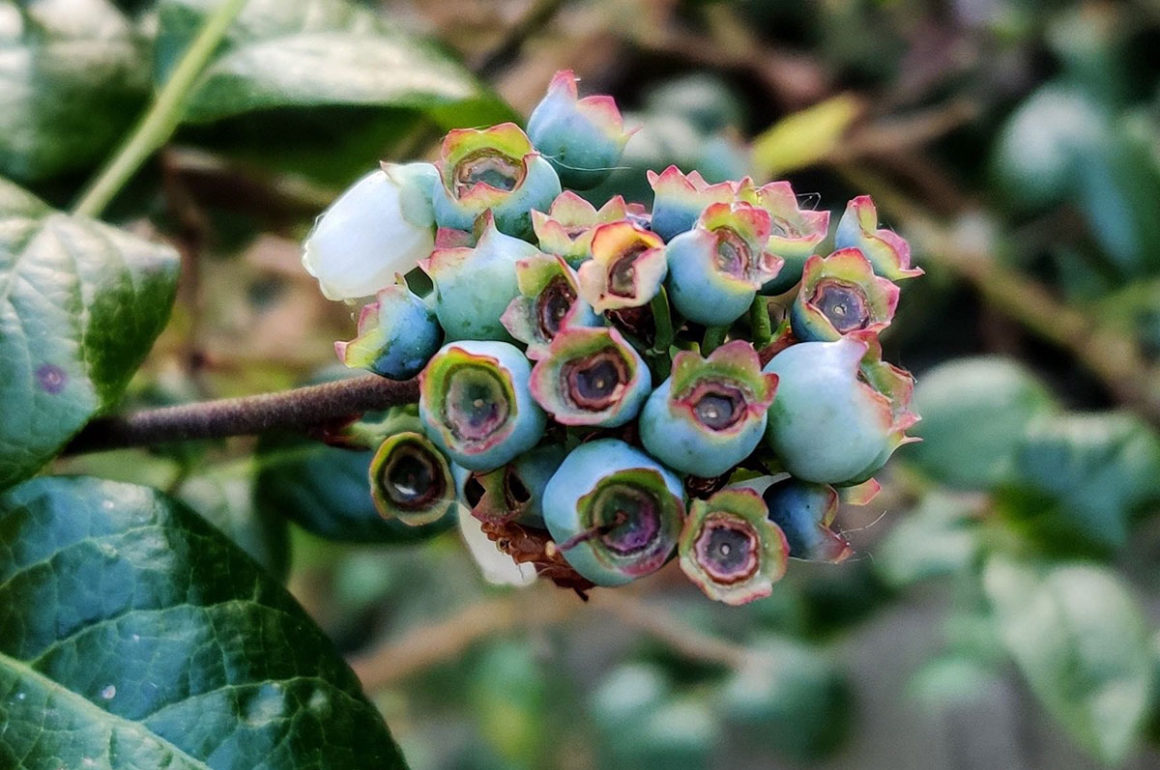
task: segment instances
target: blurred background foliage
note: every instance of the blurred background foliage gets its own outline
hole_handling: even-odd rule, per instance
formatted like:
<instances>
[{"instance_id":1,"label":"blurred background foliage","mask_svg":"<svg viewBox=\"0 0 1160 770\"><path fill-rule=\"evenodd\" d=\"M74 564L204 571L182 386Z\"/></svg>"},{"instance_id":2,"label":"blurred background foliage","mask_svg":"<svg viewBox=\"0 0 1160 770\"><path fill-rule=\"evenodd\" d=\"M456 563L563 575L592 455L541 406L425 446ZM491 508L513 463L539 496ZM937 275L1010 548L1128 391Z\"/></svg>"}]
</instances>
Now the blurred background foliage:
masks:
<instances>
[{"instance_id":1,"label":"blurred background foliage","mask_svg":"<svg viewBox=\"0 0 1160 770\"><path fill-rule=\"evenodd\" d=\"M486 586L453 529L401 530L378 520L364 486L367 456L284 435L62 459L57 469L153 484L179 495L287 582L350 659L416 768L1020 768L1157 767L1160 735L1160 435L1160 10L1156 3L1047 0L744 0L465 0L449 1L250 0L191 94L176 134L115 200L105 217L179 245L184 271L174 318L131 388L130 406L280 389L316 376L333 363L331 342L352 335L351 309L324 301L299 264L298 244L322 207L380 159L432 158L444 130L520 118L538 101L555 69L574 68L586 93L613 93L636 132L619 171L592 199L618 192L648 201L644 170L674 163L709 177L788 178L805 200L840 210L853 194L873 194L885 222L908 238L927 277L908 284L897 321L883 338L888 358L917 372L921 444L902 449L882 477L884 492L872 506L838 514L859 555L840 566L795 563L772 597L739 610L713 605L670 570L587 602L542 585L520 590ZM36 0L0 3L0 173L64 208L74 201L137 119L210 8L213 0Z\"/></svg>"}]
</instances>

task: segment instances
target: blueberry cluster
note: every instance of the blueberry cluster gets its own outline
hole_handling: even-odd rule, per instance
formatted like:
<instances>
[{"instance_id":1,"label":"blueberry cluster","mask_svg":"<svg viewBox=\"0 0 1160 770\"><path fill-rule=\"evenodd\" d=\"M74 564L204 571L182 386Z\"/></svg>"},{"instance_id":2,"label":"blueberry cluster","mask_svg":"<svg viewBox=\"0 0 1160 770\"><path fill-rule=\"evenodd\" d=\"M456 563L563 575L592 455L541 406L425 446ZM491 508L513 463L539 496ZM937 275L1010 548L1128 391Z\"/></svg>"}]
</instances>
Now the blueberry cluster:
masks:
<instances>
[{"instance_id":1,"label":"blueberry cluster","mask_svg":"<svg viewBox=\"0 0 1160 770\"><path fill-rule=\"evenodd\" d=\"M437 163L388 164L356 183L321 217L305 246L304 264L331 299L373 298L359 317L357 338L335 345L344 363L396 379L419 377L420 400L378 450L370 471L374 498L381 512L419 526L462 504L501 550L561 585L579 589L622 584L651 573L678 553L681 569L709 596L735 605L768 595L790 558L841 560L851 552L847 541L830 526L840 500L863 504L878 489L873 479L918 417L908 409L914 379L882 359L877 335L893 318L902 280L916 275L905 240L879 226L874 205L866 196L850 201L836 228L835 249L827 258L813 253L829 232L829 211L803 210L787 181L756 185L750 178L713 184L673 167L648 175L655 194L651 209L616 196L598 208L576 193L601 183L616 164L629 135L610 96L578 97L575 76L561 71L523 130L514 124L449 132Z\"/></svg>"}]
</instances>

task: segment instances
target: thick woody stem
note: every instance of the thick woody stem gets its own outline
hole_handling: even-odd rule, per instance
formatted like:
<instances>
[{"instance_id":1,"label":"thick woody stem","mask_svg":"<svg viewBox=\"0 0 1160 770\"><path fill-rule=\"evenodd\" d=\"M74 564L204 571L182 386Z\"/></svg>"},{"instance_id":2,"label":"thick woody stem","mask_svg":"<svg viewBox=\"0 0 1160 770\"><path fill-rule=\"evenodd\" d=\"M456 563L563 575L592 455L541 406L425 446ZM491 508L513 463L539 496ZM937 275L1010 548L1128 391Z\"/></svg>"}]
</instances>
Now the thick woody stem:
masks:
<instances>
[{"instance_id":1,"label":"thick woody stem","mask_svg":"<svg viewBox=\"0 0 1160 770\"><path fill-rule=\"evenodd\" d=\"M205 439L257 434L274 430L305 431L369 412L414 402L418 399L418 380L394 381L372 375L285 391L284 392L218 400L142 411L129 414L98 418L90 422L65 448L63 454L77 454L195 439Z\"/></svg>"}]
</instances>

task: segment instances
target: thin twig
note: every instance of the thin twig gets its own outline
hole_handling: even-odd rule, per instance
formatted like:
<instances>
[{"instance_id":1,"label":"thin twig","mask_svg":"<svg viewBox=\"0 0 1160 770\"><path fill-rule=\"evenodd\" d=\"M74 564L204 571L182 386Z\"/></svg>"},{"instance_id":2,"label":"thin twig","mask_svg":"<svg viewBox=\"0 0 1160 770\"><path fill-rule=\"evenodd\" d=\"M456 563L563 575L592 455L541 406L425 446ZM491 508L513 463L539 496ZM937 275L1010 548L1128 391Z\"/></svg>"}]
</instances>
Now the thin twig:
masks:
<instances>
[{"instance_id":1,"label":"thin twig","mask_svg":"<svg viewBox=\"0 0 1160 770\"><path fill-rule=\"evenodd\" d=\"M82 195L72 210L76 214L97 218L148 157L168 140L179 124L186 100L197 79L213 54L230 26L245 4L246 0L224 0L206 19L201 29L179 61L150 107L119 149Z\"/></svg>"},{"instance_id":2,"label":"thin twig","mask_svg":"<svg viewBox=\"0 0 1160 770\"><path fill-rule=\"evenodd\" d=\"M309 430L364 413L416 401L418 396L417 380L392 381L373 374L284 392L210 401L143 411L121 416L104 417L93 420L69 443L62 454L76 454L194 439L205 439L257 434L274 430Z\"/></svg>"},{"instance_id":3,"label":"thin twig","mask_svg":"<svg viewBox=\"0 0 1160 770\"><path fill-rule=\"evenodd\" d=\"M518 628L540 627L564 621L585 605L574 594L545 586L537 587L480 603L474 603L442 621L411 629L401 636L350 662L366 691L371 692L394 683L435 665L457 659L477 641Z\"/></svg>"},{"instance_id":4,"label":"thin twig","mask_svg":"<svg viewBox=\"0 0 1160 770\"><path fill-rule=\"evenodd\" d=\"M731 668L737 668L745 664L750 658L748 649L744 646L701 631L679 619L657 604L647 602L621 591L593 592L592 607L613 614L622 622L641 631L666 644L671 650L688 659L720 664Z\"/></svg>"}]
</instances>

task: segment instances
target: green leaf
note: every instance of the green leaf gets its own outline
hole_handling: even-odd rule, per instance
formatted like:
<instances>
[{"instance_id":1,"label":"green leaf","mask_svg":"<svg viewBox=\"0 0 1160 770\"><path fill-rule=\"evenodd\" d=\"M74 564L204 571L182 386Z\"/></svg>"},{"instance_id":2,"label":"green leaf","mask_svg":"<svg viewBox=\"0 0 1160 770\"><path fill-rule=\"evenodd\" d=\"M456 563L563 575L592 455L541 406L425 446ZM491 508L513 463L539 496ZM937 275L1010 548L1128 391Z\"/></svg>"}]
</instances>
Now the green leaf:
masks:
<instances>
[{"instance_id":1,"label":"green leaf","mask_svg":"<svg viewBox=\"0 0 1160 770\"><path fill-rule=\"evenodd\" d=\"M0 490L31 475L53 456L95 413L114 405L167 320L175 295L178 261L175 251L94 221L57 213L18 187L0 179L0 459Z\"/></svg>"},{"instance_id":2,"label":"green leaf","mask_svg":"<svg viewBox=\"0 0 1160 770\"><path fill-rule=\"evenodd\" d=\"M1145 621L1125 586L1110 570L1084 565L1065 565L1041 570L996 557L984 568L984 587L997 615L1001 638L1034 692L1048 711L1069 730L1074 739L1103 761L1115 763L1125 758L1135 745L1152 696L1152 662L1149 632Z\"/></svg>"},{"instance_id":3,"label":"green leaf","mask_svg":"<svg viewBox=\"0 0 1160 770\"><path fill-rule=\"evenodd\" d=\"M988 488L1008 478L1013 468L1015 451L1028 425L1036 416L1050 412L1054 407L1050 394L1028 371L1013 361L995 357L981 357L957 360L934 368L919 378L914 395L915 410L924 418L912 431L924 440L908 450L911 458L938 480L959 488Z\"/></svg>"},{"instance_id":4,"label":"green leaf","mask_svg":"<svg viewBox=\"0 0 1160 770\"><path fill-rule=\"evenodd\" d=\"M788 638L769 636L759 640L752 646L749 660L731 675L723 689L724 710L730 720L750 728L766 746L796 762L816 762L835 750L848 734L851 712L851 692L846 679L822 651Z\"/></svg>"},{"instance_id":5,"label":"green leaf","mask_svg":"<svg viewBox=\"0 0 1160 770\"><path fill-rule=\"evenodd\" d=\"M918 506L894 526L877 548L874 563L876 569L892 586L904 586L932 578L957 573L973 563L981 546L978 528L972 520L970 506L948 495L933 493L926 496Z\"/></svg>"},{"instance_id":6,"label":"green leaf","mask_svg":"<svg viewBox=\"0 0 1160 770\"><path fill-rule=\"evenodd\" d=\"M183 506L147 488L88 478L39 478L0 496L0 767L27 768L303 768L401 768L405 765L379 714L362 693L358 681L333 646L290 595L220 533Z\"/></svg>"},{"instance_id":7,"label":"green leaf","mask_svg":"<svg viewBox=\"0 0 1160 770\"><path fill-rule=\"evenodd\" d=\"M135 118L148 96L149 76L143 43L121 12L103 0L78 3L0 3L0 174L23 180L37 180L88 167L103 159Z\"/></svg>"},{"instance_id":8,"label":"green leaf","mask_svg":"<svg viewBox=\"0 0 1160 770\"><path fill-rule=\"evenodd\" d=\"M373 505L369 483L369 467L372 453L335 448L291 434L268 434L261 439L257 452L259 467L254 493L255 508L259 515L286 517L319 537L346 542L409 543L428 539L454 526L455 518L453 511L435 523L413 528L396 520L384 520Z\"/></svg>"},{"instance_id":9,"label":"green leaf","mask_svg":"<svg viewBox=\"0 0 1160 770\"><path fill-rule=\"evenodd\" d=\"M179 499L217 527L259 564L268 570L275 579L285 582L289 569L289 533L287 520L275 511L254 511L251 480L209 475L187 479L181 486Z\"/></svg>"},{"instance_id":10,"label":"green leaf","mask_svg":"<svg viewBox=\"0 0 1160 770\"><path fill-rule=\"evenodd\" d=\"M1132 414L1118 412L1089 414L1071 413L1041 419L1032 424L1016 453L1015 474L1019 485L1057 501L1060 511L1054 527L1063 525L1102 547L1121 547L1127 544L1130 514L1143 503L1160 497L1160 439L1148 425Z\"/></svg>"},{"instance_id":11,"label":"green leaf","mask_svg":"<svg viewBox=\"0 0 1160 770\"><path fill-rule=\"evenodd\" d=\"M389 27L374 12L341 0L251 0L230 30L222 49L204 72L186 104L185 121L208 122L250 111L292 106L355 105L416 109L428 114L440 125L468 125L513 119L513 113L447 52L434 44ZM161 28L156 51L157 75L162 81L216 0L168 0L159 7Z\"/></svg>"}]
</instances>

